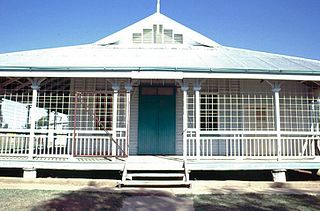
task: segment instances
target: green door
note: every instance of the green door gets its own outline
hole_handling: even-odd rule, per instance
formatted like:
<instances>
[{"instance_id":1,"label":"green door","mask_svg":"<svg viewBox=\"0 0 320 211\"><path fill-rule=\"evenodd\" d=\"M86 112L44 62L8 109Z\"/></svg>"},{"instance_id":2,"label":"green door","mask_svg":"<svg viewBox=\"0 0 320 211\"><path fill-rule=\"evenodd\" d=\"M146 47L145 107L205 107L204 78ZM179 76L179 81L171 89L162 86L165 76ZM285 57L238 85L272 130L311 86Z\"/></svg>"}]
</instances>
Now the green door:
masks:
<instances>
[{"instance_id":1,"label":"green door","mask_svg":"<svg viewBox=\"0 0 320 211\"><path fill-rule=\"evenodd\" d=\"M144 87L140 89L139 112L139 118L138 141L138 154L166 155L171 154L175 154L175 136L176 118L175 95L174 88L156 87Z\"/></svg>"}]
</instances>

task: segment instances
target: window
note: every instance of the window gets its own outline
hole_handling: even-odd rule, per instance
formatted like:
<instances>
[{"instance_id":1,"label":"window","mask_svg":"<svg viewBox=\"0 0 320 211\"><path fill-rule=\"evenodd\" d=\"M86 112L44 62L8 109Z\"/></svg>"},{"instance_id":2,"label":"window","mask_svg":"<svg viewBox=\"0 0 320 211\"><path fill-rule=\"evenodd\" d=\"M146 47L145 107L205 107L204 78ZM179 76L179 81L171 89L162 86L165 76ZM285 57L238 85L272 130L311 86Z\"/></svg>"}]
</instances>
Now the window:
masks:
<instances>
[{"instance_id":1,"label":"window","mask_svg":"<svg viewBox=\"0 0 320 211\"><path fill-rule=\"evenodd\" d=\"M200 99L200 129L203 131L213 131L218 129L218 104L217 95L213 94L201 94Z\"/></svg>"}]
</instances>

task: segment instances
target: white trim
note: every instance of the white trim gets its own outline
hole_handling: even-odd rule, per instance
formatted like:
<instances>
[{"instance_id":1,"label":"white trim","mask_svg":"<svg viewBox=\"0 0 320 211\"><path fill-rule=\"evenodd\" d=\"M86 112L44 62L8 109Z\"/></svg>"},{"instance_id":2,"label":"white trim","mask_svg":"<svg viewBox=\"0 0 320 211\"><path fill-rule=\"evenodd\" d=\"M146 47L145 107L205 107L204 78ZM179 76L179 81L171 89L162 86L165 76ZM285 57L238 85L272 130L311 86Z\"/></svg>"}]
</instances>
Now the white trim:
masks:
<instances>
[{"instance_id":1,"label":"white trim","mask_svg":"<svg viewBox=\"0 0 320 211\"><path fill-rule=\"evenodd\" d=\"M84 72L82 71L43 71L39 72L27 71L0 71L0 77L22 77L20 76L29 77L53 77L57 78L61 77L78 78L120 78L143 79L186 79L201 78L205 79L209 78L216 79L253 79L276 80L293 80L320 81L320 75L307 75L271 74L260 74L238 73L207 73L183 72L161 71L142 71L120 72L115 71L113 72L91 71Z\"/></svg>"}]
</instances>

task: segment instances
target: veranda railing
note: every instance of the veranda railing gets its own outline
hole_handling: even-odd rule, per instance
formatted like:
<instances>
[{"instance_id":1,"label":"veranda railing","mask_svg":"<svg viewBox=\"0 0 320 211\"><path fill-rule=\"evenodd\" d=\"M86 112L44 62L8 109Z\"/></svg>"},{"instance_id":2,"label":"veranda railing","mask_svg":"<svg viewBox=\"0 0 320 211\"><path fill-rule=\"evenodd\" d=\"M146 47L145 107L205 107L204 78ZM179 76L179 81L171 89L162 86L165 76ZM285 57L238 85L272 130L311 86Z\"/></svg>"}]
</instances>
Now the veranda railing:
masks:
<instances>
[{"instance_id":1,"label":"veranda railing","mask_svg":"<svg viewBox=\"0 0 320 211\"><path fill-rule=\"evenodd\" d=\"M63 130L59 131L55 130L36 130L35 132L33 145L30 142L30 134L29 130L18 130L14 131L10 130L4 130L0 131L0 156L18 156L41 157L66 157L87 156L120 157L127 156L128 152L126 133L125 129L118 129L116 133L115 141L111 141L110 137L103 131L78 131L75 133L71 130ZM30 146L34 146L32 150L30 150Z\"/></svg>"},{"instance_id":2,"label":"veranda railing","mask_svg":"<svg viewBox=\"0 0 320 211\"><path fill-rule=\"evenodd\" d=\"M186 156L191 159L200 158L200 159L217 158L221 158L236 159L241 158L260 159L281 158L285 159L298 158L313 158L319 154L320 146L320 133L304 132L306 133L290 132L282 132L279 140L275 132L265 131L257 131L235 132L231 133L226 131L206 132L201 132L199 141L197 141L194 130L188 130L186 142ZM0 156L23 156L44 157L64 157L87 156L101 156L105 157L112 156L126 156L128 151L128 145L125 130L118 130L116 133L116 144L102 131L79 131L75 134L71 131L56 131L36 130L34 139L33 150L30 152L30 137L28 130L10 131L0 131Z\"/></svg>"},{"instance_id":3,"label":"veranda railing","mask_svg":"<svg viewBox=\"0 0 320 211\"><path fill-rule=\"evenodd\" d=\"M186 156L191 159L200 158L198 159L207 158L221 158L236 159L241 158L260 159L281 158L285 159L296 158L313 158L319 154L320 148L320 133L306 132L302 133L294 132L282 132L280 138L278 138L276 132L266 131L241 131L237 132L223 131L208 132L204 131L200 133L200 140L197 142L196 135L196 130L192 129L187 131L187 138L185 142Z\"/></svg>"}]
</instances>

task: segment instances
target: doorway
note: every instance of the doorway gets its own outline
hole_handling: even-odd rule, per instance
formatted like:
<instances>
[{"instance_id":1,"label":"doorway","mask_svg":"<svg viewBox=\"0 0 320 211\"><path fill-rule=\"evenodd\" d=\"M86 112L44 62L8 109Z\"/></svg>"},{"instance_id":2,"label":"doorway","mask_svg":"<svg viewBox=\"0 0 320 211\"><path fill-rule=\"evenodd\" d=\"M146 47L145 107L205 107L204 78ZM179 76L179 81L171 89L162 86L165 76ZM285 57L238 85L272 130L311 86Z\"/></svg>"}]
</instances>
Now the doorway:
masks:
<instances>
[{"instance_id":1,"label":"doorway","mask_svg":"<svg viewBox=\"0 0 320 211\"><path fill-rule=\"evenodd\" d=\"M171 155L175 154L176 130L176 95L174 87L140 87L139 107L139 111L138 140L138 154L145 155Z\"/></svg>"}]
</instances>

